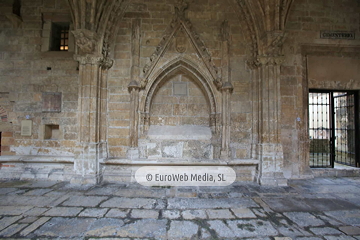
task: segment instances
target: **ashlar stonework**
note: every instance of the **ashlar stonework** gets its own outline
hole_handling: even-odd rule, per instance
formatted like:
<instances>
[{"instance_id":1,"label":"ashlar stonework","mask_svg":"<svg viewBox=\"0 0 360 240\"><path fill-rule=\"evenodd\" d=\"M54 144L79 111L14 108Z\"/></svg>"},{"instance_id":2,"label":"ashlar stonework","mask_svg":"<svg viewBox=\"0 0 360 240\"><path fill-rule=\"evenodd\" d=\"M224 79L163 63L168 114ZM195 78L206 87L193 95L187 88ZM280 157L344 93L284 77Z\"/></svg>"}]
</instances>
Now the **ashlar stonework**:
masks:
<instances>
[{"instance_id":1,"label":"ashlar stonework","mask_svg":"<svg viewBox=\"0 0 360 240\"><path fill-rule=\"evenodd\" d=\"M360 32L360 3L356 0L322 1L298 0L201 0L197 1L177 0L162 1L102 0L68 0L38 1L22 0L20 11L14 11L12 1L2 1L0 11L0 127L1 137L0 178L14 178L18 179L39 178L70 181L74 183L126 182L134 181L134 173L139 167L148 165L229 166L235 170L238 181L253 181L265 185L284 186L291 178L309 178L322 173L309 168L308 97L309 89L352 91L359 95L360 85ZM51 51L53 26L59 23L69 23L68 51ZM353 39L323 38L322 32L350 32ZM27 136L21 133L21 123L25 120L32 121L31 133ZM172 231L183 228L174 224ZM49 96L57 96L51 103Z\"/></svg>"}]
</instances>

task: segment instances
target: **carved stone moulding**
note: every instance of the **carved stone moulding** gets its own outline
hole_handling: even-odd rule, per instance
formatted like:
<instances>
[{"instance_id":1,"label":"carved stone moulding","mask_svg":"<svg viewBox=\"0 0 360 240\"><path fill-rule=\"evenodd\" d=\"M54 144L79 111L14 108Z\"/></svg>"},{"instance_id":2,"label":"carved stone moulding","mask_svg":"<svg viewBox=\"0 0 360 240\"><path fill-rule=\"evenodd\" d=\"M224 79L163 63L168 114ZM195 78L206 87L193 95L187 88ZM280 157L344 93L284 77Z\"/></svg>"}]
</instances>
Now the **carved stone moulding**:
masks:
<instances>
[{"instance_id":1,"label":"carved stone moulding","mask_svg":"<svg viewBox=\"0 0 360 240\"><path fill-rule=\"evenodd\" d=\"M82 65L88 64L95 65L99 65L101 64L103 60L103 56L100 54L87 54L83 55L74 55L74 59L80 63Z\"/></svg>"},{"instance_id":2,"label":"carved stone moulding","mask_svg":"<svg viewBox=\"0 0 360 240\"><path fill-rule=\"evenodd\" d=\"M94 32L86 29L78 29L71 32L74 34L76 41L75 41L77 46L79 47L80 53L84 54L88 54L95 53L97 49L96 48L98 47L99 39L100 39L97 33Z\"/></svg>"},{"instance_id":3,"label":"carved stone moulding","mask_svg":"<svg viewBox=\"0 0 360 240\"><path fill-rule=\"evenodd\" d=\"M177 58L167 64L160 69L157 73L153 75L146 88L145 89L145 100L142 107L145 112L150 112L150 107L151 101L158 86L162 80L166 79L170 75L175 72L180 70L185 72L192 76L195 80L199 82L200 86L205 90L210 106L211 113L216 113L218 108L214 90L211 86L211 81L205 77L205 75L198 70L198 66L187 59L183 58Z\"/></svg>"}]
</instances>

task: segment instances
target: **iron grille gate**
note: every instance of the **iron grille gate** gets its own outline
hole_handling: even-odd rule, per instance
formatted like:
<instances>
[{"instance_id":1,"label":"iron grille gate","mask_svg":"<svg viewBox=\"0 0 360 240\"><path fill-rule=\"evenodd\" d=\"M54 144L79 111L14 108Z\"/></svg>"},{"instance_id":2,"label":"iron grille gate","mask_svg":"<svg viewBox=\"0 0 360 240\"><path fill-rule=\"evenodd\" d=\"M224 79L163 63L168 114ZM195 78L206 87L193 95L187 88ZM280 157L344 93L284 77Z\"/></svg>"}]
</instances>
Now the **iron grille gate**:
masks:
<instances>
[{"instance_id":1,"label":"iron grille gate","mask_svg":"<svg viewBox=\"0 0 360 240\"><path fill-rule=\"evenodd\" d=\"M318 91L309 93L309 126L310 148L310 167L333 168L335 163L355 167L360 167L359 154L359 144L357 131L359 131L358 124L358 104L357 95L353 92Z\"/></svg>"}]
</instances>

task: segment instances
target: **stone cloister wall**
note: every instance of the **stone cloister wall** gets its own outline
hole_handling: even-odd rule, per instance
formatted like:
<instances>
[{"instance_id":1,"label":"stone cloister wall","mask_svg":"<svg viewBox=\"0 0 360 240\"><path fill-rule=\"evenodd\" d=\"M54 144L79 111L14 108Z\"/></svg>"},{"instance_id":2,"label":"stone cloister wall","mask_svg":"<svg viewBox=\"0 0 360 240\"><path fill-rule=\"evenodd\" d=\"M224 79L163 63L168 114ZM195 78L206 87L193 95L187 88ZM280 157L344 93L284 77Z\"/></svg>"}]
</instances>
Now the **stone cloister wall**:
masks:
<instances>
[{"instance_id":1,"label":"stone cloister wall","mask_svg":"<svg viewBox=\"0 0 360 240\"><path fill-rule=\"evenodd\" d=\"M171 78L167 81L163 83L155 94L154 98L152 101L150 112L151 112L150 125L166 125L170 126L189 125L195 125L210 126L210 108L208 102L202 89L198 86L196 82L192 81L186 75L180 74Z\"/></svg>"},{"instance_id":2,"label":"stone cloister wall","mask_svg":"<svg viewBox=\"0 0 360 240\"><path fill-rule=\"evenodd\" d=\"M51 177L51 172L63 172L61 179L81 178L88 175L101 175L100 166L108 159L114 159L118 162L127 161L128 153L134 146L134 133L138 138L142 133L143 121L142 104L151 85L167 64L178 59L181 66L188 61L199 71L212 92L216 108L215 114L209 106L209 95L205 94L201 85L186 74L168 77L152 100L150 124L159 125L193 124L211 126L215 118L218 140L227 139L223 144L230 152L222 154L229 161L250 161L256 168L253 178L265 176L263 183L276 184L270 179L294 178L311 177L312 173L308 165L307 96L309 88L330 89L360 90L360 74L355 71L360 54L360 2L356 0L303 0L281 1L281 8L271 1L243 0L212 0L190 1L187 7L177 7L178 1L173 0L161 1L152 0L108 1L108 15L103 14L101 20L88 20L90 5L83 9L74 7L79 1L67 0L22 0L21 18L12 14L12 0L0 0L0 108L6 112L7 121L1 121L2 143L1 172L2 176L36 177L31 171L45 174L37 177ZM47 35L44 27L49 19L73 21L74 35L78 46L68 52L43 51ZM332 58L327 68L335 68L341 79L327 79L326 75L309 78L309 63L326 68L325 62ZM44 112L44 93L61 93L61 112ZM319 33L324 30L331 31L350 31L355 33L355 40L321 39ZM173 84L187 79L188 97L172 97ZM45 139L45 126L59 125L58 139ZM32 136L21 136L21 121L28 119L32 121ZM174 26L181 26L170 40L164 40ZM81 33L88 39L91 47L80 45ZM280 8L271 14L260 13L276 6ZM350 63L353 74L347 74ZM262 5L266 3L271 5L268 9ZM134 80L137 85L129 87ZM226 88L228 82L232 87ZM153 69L146 73L149 67Z\"/></svg>"},{"instance_id":3,"label":"stone cloister wall","mask_svg":"<svg viewBox=\"0 0 360 240\"><path fill-rule=\"evenodd\" d=\"M48 155L75 156L77 137L78 132L77 123L78 79L78 63L73 60L73 52L41 52L42 36L42 18L43 14L51 13L71 19L67 2L60 1L22 1L22 14L21 19L12 13L12 1L1 1L0 62L0 79L1 104L7 111L7 127L2 123L5 129L1 129L8 136L12 136L8 139L10 143L2 155ZM55 93L62 93L61 112L43 112L43 93ZM60 126L60 133L57 139L51 140L44 140L44 126L48 124L56 124ZM32 136L21 136L21 121L26 119L26 115L32 122Z\"/></svg>"},{"instance_id":4,"label":"stone cloister wall","mask_svg":"<svg viewBox=\"0 0 360 240\"><path fill-rule=\"evenodd\" d=\"M293 2L286 26L287 36L283 50L285 57L281 70L282 120L282 140L284 148L284 174L288 177L296 178L306 175L309 157L308 121L308 89L349 90L360 90L360 76L358 72L358 66L360 50L360 2L351 0L337 1L321 1L299 0ZM319 36L321 31L339 31L352 32L356 35L354 40L329 39L323 39ZM326 73L321 75L317 74L316 79L310 76L315 70ZM296 121L298 116L301 121Z\"/></svg>"}]
</instances>

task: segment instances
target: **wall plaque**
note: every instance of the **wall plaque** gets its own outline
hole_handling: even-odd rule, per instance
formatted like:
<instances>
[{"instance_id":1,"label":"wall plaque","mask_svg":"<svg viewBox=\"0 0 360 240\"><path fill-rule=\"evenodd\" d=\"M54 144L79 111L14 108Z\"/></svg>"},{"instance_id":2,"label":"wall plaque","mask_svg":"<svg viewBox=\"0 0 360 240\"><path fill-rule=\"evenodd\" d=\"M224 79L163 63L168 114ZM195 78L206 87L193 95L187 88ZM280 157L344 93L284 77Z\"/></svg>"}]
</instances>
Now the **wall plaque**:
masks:
<instances>
[{"instance_id":1,"label":"wall plaque","mask_svg":"<svg viewBox=\"0 0 360 240\"><path fill-rule=\"evenodd\" d=\"M44 92L42 95L43 104L42 108L42 112L61 112L61 103L62 93L60 92Z\"/></svg>"},{"instance_id":2,"label":"wall plaque","mask_svg":"<svg viewBox=\"0 0 360 240\"><path fill-rule=\"evenodd\" d=\"M31 136L32 134L32 120L22 120L21 123L21 136Z\"/></svg>"},{"instance_id":3,"label":"wall plaque","mask_svg":"<svg viewBox=\"0 0 360 240\"><path fill-rule=\"evenodd\" d=\"M320 38L325 39L337 39L354 40L355 38L355 32L337 31L321 31L320 34Z\"/></svg>"}]
</instances>

